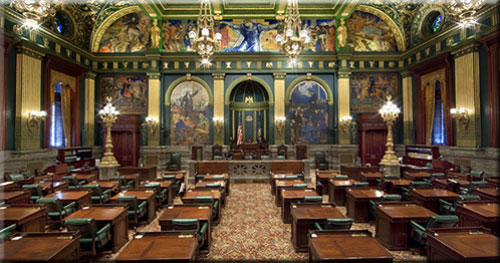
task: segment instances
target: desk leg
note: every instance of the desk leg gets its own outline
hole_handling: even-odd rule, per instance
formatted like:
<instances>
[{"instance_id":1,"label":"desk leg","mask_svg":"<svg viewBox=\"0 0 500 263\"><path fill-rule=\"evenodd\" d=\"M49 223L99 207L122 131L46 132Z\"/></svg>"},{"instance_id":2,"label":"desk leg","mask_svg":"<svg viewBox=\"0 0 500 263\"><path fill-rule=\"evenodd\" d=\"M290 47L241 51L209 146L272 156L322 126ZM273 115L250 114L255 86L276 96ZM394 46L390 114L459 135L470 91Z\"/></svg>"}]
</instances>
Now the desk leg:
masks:
<instances>
[{"instance_id":1,"label":"desk leg","mask_svg":"<svg viewBox=\"0 0 500 263\"><path fill-rule=\"evenodd\" d=\"M308 250L308 242L307 237L308 231L309 229L313 229L314 222L301 222L299 223L293 220L292 225L292 242L294 246L296 252L307 252Z\"/></svg>"},{"instance_id":2,"label":"desk leg","mask_svg":"<svg viewBox=\"0 0 500 263\"><path fill-rule=\"evenodd\" d=\"M112 232L112 240L113 238L112 251L114 252L118 251L128 240L128 214L125 215L125 216L120 219L113 225Z\"/></svg>"},{"instance_id":3,"label":"desk leg","mask_svg":"<svg viewBox=\"0 0 500 263\"><path fill-rule=\"evenodd\" d=\"M155 217L156 205L156 200L154 197L149 200L148 199L147 215L147 219L148 223L152 222L153 221Z\"/></svg>"}]
</instances>

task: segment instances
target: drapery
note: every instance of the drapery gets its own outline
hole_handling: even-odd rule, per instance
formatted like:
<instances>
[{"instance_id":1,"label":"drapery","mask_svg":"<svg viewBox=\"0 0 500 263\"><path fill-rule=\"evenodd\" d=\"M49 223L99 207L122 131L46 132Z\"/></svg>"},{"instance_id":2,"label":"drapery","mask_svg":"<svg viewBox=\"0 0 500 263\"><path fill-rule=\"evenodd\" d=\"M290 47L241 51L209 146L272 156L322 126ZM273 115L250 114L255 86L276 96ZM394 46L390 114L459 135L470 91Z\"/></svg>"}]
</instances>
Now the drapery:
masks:
<instances>
[{"instance_id":1,"label":"drapery","mask_svg":"<svg viewBox=\"0 0 500 263\"><path fill-rule=\"evenodd\" d=\"M443 109L445 113L444 116L445 124L448 117L449 118L446 112L450 110L447 106L449 102L447 101L446 90L447 85L446 82L446 72L444 68L437 70L426 74L421 77L421 83L422 93L424 97L425 104L424 106L425 126L425 130L426 144L431 146L432 142L432 133L434 121L435 107L436 83L439 83L440 87L441 95L441 101L445 107ZM444 131L446 135L447 131Z\"/></svg>"},{"instance_id":2,"label":"drapery","mask_svg":"<svg viewBox=\"0 0 500 263\"><path fill-rule=\"evenodd\" d=\"M71 90L70 86L67 84L61 86L61 103L62 115L64 132L66 140L66 147L71 147Z\"/></svg>"},{"instance_id":3,"label":"drapery","mask_svg":"<svg viewBox=\"0 0 500 263\"><path fill-rule=\"evenodd\" d=\"M426 125L425 123L426 133L426 144L429 145L431 144L432 132L433 124L434 120L435 100L435 87L434 83L430 82L426 83L424 88L425 94L425 117Z\"/></svg>"}]
</instances>

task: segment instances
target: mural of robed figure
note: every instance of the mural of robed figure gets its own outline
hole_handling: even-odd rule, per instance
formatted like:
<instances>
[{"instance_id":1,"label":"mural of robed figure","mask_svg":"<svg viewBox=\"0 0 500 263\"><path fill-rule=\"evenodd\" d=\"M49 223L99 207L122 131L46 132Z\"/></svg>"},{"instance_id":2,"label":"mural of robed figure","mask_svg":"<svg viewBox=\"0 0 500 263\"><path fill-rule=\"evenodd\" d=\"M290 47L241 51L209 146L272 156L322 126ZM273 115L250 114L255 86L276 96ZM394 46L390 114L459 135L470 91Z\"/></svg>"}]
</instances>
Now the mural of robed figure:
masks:
<instances>
[{"instance_id":1,"label":"mural of robed figure","mask_svg":"<svg viewBox=\"0 0 500 263\"><path fill-rule=\"evenodd\" d=\"M265 25L254 22L246 18L240 25L224 21L221 21L220 24L219 29L222 29L227 26L239 32L239 37L234 46L223 50L226 52L257 52L262 51L260 39L261 32L276 29L279 25L278 23L269 25Z\"/></svg>"}]
</instances>

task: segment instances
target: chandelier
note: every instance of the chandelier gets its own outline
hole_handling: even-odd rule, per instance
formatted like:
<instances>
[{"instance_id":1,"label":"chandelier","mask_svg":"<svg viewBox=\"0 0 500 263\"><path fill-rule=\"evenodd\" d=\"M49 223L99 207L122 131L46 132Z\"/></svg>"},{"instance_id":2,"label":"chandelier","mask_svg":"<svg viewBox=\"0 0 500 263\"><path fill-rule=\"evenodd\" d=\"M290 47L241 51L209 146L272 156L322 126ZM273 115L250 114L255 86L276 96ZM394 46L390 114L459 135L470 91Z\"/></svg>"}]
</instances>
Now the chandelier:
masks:
<instances>
[{"instance_id":1,"label":"chandelier","mask_svg":"<svg viewBox=\"0 0 500 263\"><path fill-rule=\"evenodd\" d=\"M308 31L304 29L301 30L302 25L302 21L300 19L299 9L298 5L297 0L288 0L286 12L284 20L284 27L283 34L278 35L276 39L281 48L290 59L291 64L296 64L297 58L301 52L307 45L310 41L310 39Z\"/></svg>"},{"instance_id":2,"label":"chandelier","mask_svg":"<svg viewBox=\"0 0 500 263\"><path fill-rule=\"evenodd\" d=\"M465 26L476 23L475 18L475 13L486 4L486 0L450 0L445 2L447 7L450 12L459 19L462 26Z\"/></svg>"},{"instance_id":3,"label":"chandelier","mask_svg":"<svg viewBox=\"0 0 500 263\"><path fill-rule=\"evenodd\" d=\"M38 29L43 19L49 16L54 16L56 12L55 6L58 5L60 0L13 0L10 5L10 6L15 8L20 13L26 17L23 23L23 26L29 29L35 30Z\"/></svg>"},{"instance_id":4,"label":"chandelier","mask_svg":"<svg viewBox=\"0 0 500 263\"><path fill-rule=\"evenodd\" d=\"M201 0L201 3L199 15L197 22L197 27L196 31L190 31L188 35L191 41L191 45L202 58L201 62L201 66L207 68L211 66L211 57L214 53L216 51L220 50L222 36L219 32L215 33L214 24L214 18L212 14L211 5L210 0Z\"/></svg>"}]
</instances>

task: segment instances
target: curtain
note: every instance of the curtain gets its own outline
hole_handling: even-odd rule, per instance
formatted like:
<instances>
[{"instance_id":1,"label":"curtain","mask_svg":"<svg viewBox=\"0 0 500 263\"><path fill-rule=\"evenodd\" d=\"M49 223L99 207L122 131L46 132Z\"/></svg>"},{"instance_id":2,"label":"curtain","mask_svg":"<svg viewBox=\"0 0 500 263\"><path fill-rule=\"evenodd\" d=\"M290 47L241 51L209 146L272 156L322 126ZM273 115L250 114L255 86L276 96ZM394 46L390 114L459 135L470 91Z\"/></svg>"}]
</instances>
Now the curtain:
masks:
<instances>
[{"instance_id":1,"label":"curtain","mask_svg":"<svg viewBox=\"0 0 500 263\"><path fill-rule=\"evenodd\" d=\"M431 82L427 82L424 88L425 96L425 118L426 140L426 144L431 146L432 131L434 119L435 101L435 87L433 83L431 85Z\"/></svg>"},{"instance_id":2,"label":"curtain","mask_svg":"<svg viewBox=\"0 0 500 263\"><path fill-rule=\"evenodd\" d=\"M61 103L62 115L64 132L66 139L66 147L71 147L71 90L70 86L67 84L61 86Z\"/></svg>"}]
</instances>

